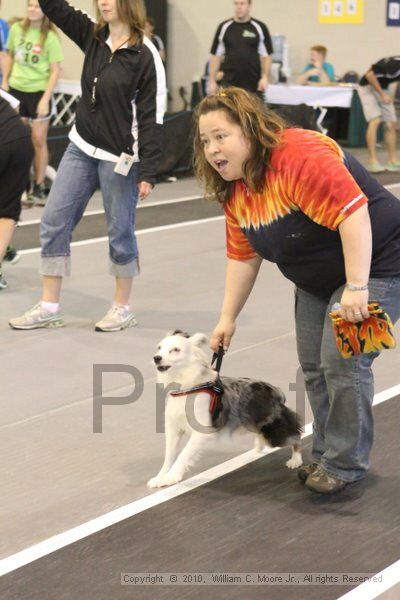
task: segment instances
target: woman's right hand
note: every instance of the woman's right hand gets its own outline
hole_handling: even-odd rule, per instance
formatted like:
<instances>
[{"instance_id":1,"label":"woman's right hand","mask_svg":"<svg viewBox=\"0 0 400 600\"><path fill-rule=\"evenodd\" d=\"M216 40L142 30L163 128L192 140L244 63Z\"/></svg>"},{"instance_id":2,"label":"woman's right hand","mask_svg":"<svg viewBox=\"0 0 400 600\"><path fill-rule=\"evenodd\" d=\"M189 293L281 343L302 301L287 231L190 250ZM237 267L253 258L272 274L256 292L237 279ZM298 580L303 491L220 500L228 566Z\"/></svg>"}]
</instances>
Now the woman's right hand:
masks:
<instances>
[{"instance_id":1,"label":"woman's right hand","mask_svg":"<svg viewBox=\"0 0 400 600\"><path fill-rule=\"evenodd\" d=\"M3 81L2 81L0 86L1 88L2 89L7 92L9 91L9 85L7 81L3 79Z\"/></svg>"},{"instance_id":2,"label":"woman's right hand","mask_svg":"<svg viewBox=\"0 0 400 600\"><path fill-rule=\"evenodd\" d=\"M220 346L224 346L223 347L226 352L229 347L230 343L236 329L236 325L234 320L226 317L222 316L219 321L217 325L214 329L211 335L210 344L211 349L215 352L218 352Z\"/></svg>"}]
</instances>

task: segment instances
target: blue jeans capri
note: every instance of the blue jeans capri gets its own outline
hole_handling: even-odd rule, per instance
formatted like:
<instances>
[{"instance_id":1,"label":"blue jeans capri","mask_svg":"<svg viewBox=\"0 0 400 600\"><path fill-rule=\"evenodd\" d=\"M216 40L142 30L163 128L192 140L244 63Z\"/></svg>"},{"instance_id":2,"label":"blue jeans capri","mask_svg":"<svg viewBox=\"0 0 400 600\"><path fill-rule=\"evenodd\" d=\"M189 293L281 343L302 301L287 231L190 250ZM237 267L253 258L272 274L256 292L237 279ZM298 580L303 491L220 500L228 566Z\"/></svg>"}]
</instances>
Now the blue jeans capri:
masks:
<instances>
[{"instance_id":1,"label":"blue jeans capri","mask_svg":"<svg viewBox=\"0 0 400 600\"><path fill-rule=\"evenodd\" d=\"M61 161L43 213L40 229L41 251L41 275L60 276L70 275L71 266L70 251L72 232L81 219L88 202L99 186L102 194L109 239L110 274L122 278L134 277L139 274L138 248L135 233L135 215L138 196L138 165L134 163L126 177L114 172L115 163L94 158L87 155L74 144L70 143Z\"/></svg>"}]
</instances>

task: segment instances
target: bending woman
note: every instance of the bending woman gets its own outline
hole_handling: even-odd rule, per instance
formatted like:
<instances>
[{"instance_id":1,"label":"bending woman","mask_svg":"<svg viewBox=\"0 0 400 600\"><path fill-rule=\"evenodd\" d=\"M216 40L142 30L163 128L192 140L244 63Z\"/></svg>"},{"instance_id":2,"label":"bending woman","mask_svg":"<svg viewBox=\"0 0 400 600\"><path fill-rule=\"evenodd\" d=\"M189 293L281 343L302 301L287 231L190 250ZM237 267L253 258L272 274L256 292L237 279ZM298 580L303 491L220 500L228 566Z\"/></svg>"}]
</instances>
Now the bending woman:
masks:
<instances>
[{"instance_id":1,"label":"bending woman","mask_svg":"<svg viewBox=\"0 0 400 600\"><path fill-rule=\"evenodd\" d=\"M313 462L298 473L310 490L322 493L336 492L364 477L368 469L373 436L372 406L374 389L371 366L378 353L362 354L345 360L337 350L328 313L335 302L340 302L340 315L350 322L358 322L368 317L368 299L377 300L395 322L400 316L400 202L369 175L352 155L344 151L331 139L316 132L290 128L254 96L237 88L229 88L205 99L198 106L195 140L196 172L208 192L214 194L223 205L226 219L228 260L225 293L220 319L212 334L212 348L216 351L221 344L227 348L235 331L237 318L251 291L263 259L275 262L283 274L295 284L295 310L297 349L314 418L313 431Z\"/></svg>"}]
</instances>

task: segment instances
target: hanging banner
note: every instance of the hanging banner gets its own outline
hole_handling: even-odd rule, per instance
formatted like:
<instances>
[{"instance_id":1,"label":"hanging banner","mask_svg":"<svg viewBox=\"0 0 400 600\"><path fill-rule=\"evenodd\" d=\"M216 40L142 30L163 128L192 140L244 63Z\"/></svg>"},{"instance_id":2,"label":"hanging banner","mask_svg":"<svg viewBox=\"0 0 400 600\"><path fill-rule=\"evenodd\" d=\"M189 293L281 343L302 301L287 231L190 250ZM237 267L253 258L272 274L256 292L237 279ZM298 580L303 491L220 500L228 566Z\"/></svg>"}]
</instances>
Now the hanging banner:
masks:
<instances>
[{"instance_id":1,"label":"hanging banner","mask_svg":"<svg viewBox=\"0 0 400 600\"><path fill-rule=\"evenodd\" d=\"M364 19L364 0L318 0L318 21L322 24L362 24Z\"/></svg>"},{"instance_id":2,"label":"hanging banner","mask_svg":"<svg viewBox=\"0 0 400 600\"><path fill-rule=\"evenodd\" d=\"M388 0L387 5L387 26L400 26L400 0Z\"/></svg>"}]
</instances>

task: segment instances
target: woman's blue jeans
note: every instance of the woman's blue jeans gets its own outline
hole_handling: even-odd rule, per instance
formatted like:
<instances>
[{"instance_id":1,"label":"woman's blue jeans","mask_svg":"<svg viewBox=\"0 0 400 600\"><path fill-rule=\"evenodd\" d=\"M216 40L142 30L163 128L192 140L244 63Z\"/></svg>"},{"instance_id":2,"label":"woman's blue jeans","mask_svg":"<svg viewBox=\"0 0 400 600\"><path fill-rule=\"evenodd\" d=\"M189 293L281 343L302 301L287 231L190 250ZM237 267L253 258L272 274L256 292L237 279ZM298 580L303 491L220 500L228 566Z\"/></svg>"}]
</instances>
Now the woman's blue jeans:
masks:
<instances>
[{"instance_id":1,"label":"woman's blue jeans","mask_svg":"<svg viewBox=\"0 0 400 600\"><path fill-rule=\"evenodd\" d=\"M79 149L76 145L70 143L61 161L44 210L40 228L41 250L41 275L59 276L70 275L70 247L72 232L79 222L90 199L98 187L101 189L109 237L110 274L123 278L133 277L139 273L138 251L135 233L135 214L138 195L137 179L138 169L136 164L132 165L128 175L124 176L114 172L115 163L90 157Z\"/></svg>"},{"instance_id":2,"label":"woman's blue jeans","mask_svg":"<svg viewBox=\"0 0 400 600\"><path fill-rule=\"evenodd\" d=\"M373 417L372 406L374 394L374 382L371 365L379 353L362 354L347 359L343 359L337 348L328 314L333 304L339 302L343 291L343 287L336 290L328 302L298 289L296 291L296 325L297 347L300 364L304 374L306 389L314 417L312 454L315 461L320 463L328 473L340 479L351 482L362 479L369 467L369 460L373 439ZM400 277L369 280L369 301L378 301L381 306L390 316L394 324L400 316Z\"/></svg>"}]
</instances>

